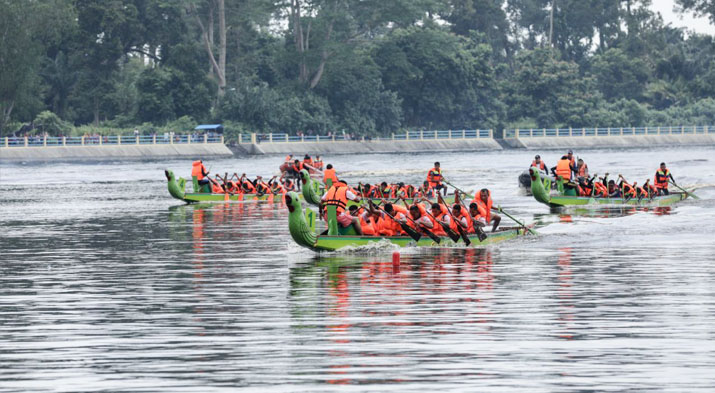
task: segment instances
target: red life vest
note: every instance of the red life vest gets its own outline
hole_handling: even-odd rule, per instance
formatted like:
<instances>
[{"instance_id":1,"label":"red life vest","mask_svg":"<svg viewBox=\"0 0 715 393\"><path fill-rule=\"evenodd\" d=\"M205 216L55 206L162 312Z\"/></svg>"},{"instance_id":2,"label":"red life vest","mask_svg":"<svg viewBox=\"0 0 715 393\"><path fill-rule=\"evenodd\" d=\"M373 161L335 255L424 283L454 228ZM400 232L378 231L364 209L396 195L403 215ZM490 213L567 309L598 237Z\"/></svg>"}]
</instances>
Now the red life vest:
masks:
<instances>
[{"instance_id":1,"label":"red life vest","mask_svg":"<svg viewBox=\"0 0 715 393\"><path fill-rule=\"evenodd\" d=\"M204 173L207 172L206 169L202 163L202 162L197 160L192 163L192 177L196 176L197 180L202 180L204 177Z\"/></svg>"},{"instance_id":2,"label":"red life vest","mask_svg":"<svg viewBox=\"0 0 715 393\"><path fill-rule=\"evenodd\" d=\"M488 191L488 196L486 204L482 199L480 194L477 195L474 201L477 205L480 211L480 213L485 219L487 223L491 221L491 211L493 203L491 196L491 191Z\"/></svg>"},{"instance_id":3,"label":"red life vest","mask_svg":"<svg viewBox=\"0 0 715 393\"><path fill-rule=\"evenodd\" d=\"M544 171L546 167L543 161L540 161L540 162L538 165L535 160L533 161L532 162L531 167L536 167L542 171Z\"/></svg>"},{"instance_id":4,"label":"red life vest","mask_svg":"<svg viewBox=\"0 0 715 393\"><path fill-rule=\"evenodd\" d=\"M561 176L562 177L564 181L568 182L571 178L571 174L570 161L567 159L562 159L557 162L556 170L555 171L557 176Z\"/></svg>"},{"instance_id":5,"label":"red life vest","mask_svg":"<svg viewBox=\"0 0 715 393\"><path fill-rule=\"evenodd\" d=\"M347 204L347 196L348 186L343 182L336 182L327 192L325 201L322 203L326 206L336 206L336 211L338 215L345 211Z\"/></svg>"},{"instance_id":6,"label":"red life vest","mask_svg":"<svg viewBox=\"0 0 715 393\"><path fill-rule=\"evenodd\" d=\"M441 169L433 168L428 171L427 177L426 181L427 180L430 185L431 186L441 184L441 183L443 179Z\"/></svg>"}]
</instances>

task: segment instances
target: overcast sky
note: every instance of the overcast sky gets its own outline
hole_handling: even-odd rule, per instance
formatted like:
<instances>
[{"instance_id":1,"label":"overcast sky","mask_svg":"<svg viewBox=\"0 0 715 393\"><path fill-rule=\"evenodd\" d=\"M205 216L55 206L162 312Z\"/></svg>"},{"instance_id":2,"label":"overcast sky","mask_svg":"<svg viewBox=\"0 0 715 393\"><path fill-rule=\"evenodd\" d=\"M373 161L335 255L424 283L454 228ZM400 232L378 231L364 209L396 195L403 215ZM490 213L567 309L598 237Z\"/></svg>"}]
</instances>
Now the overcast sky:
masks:
<instances>
[{"instance_id":1,"label":"overcast sky","mask_svg":"<svg viewBox=\"0 0 715 393\"><path fill-rule=\"evenodd\" d=\"M652 0L651 10L658 12L663 16L664 21L678 27L684 27L704 34L715 35L715 25L711 24L707 18L697 18L690 14L680 14L674 11L675 4L675 0Z\"/></svg>"}]
</instances>

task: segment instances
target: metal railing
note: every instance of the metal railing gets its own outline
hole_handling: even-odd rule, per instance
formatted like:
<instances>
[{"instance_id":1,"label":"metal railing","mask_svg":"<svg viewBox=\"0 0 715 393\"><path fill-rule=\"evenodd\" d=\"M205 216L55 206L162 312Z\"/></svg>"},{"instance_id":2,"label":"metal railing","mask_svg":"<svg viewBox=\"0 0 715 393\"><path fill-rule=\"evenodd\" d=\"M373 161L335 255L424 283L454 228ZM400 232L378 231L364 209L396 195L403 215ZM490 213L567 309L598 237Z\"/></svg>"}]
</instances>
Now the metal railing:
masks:
<instances>
[{"instance_id":1,"label":"metal railing","mask_svg":"<svg viewBox=\"0 0 715 393\"><path fill-rule=\"evenodd\" d=\"M193 144L225 143L223 135L212 135L170 134L168 135L115 135L71 137L34 136L22 137L4 137L0 142L0 148L27 147L47 147L70 146L101 146L150 145Z\"/></svg>"},{"instance_id":2,"label":"metal railing","mask_svg":"<svg viewBox=\"0 0 715 393\"><path fill-rule=\"evenodd\" d=\"M659 127L619 127L597 128L573 128L551 129L509 129L504 131L504 138L524 138L547 137L591 137L614 136L642 136L665 135L694 135L715 134L715 126L661 126Z\"/></svg>"},{"instance_id":3,"label":"metal railing","mask_svg":"<svg viewBox=\"0 0 715 393\"><path fill-rule=\"evenodd\" d=\"M256 133L238 135L238 144L270 143L329 142L358 141L390 141L435 140L474 139L489 139L493 138L493 130L489 129L482 129L480 130L444 130L422 131L411 131L401 134L391 134L390 136L350 138L349 136L344 134L329 135L291 135L284 133L274 133L262 134Z\"/></svg>"}]
</instances>

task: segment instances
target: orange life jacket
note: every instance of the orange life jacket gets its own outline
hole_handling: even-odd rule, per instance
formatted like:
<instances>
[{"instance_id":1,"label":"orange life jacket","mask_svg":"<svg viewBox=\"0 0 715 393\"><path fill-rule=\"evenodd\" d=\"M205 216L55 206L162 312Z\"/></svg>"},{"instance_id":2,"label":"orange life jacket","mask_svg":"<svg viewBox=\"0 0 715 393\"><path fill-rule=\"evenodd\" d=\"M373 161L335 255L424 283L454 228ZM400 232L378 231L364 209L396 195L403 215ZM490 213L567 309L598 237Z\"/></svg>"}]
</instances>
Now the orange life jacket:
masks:
<instances>
[{"instance_id":1,"label":"orange life jacket","mask_svg":"<svg viewBox=\"0 0 715 393\"><path fill-rule=\"evenodd\" d=\"M322 203L326 206L336 206L336 212L338 215L345 211L347 204L347 196L348 186L343 182L336 182L330 188L326 194L326 200Z\"/></svg>"},{"instance_id":2,"label":"orange life jacket","mask_svg":"<svg viewBox=\"0 0 715 393\"><path fill-rule=\"evenodd\" d=\"M623 198L629 197L634 198L632 197L636 197L636 191L634 187L624 182L622 184L623 194Z\"/></svg>"},{"instance_id":3,"label":"orange life jacket","mask_svg":"<svg viewBox=\"0 0 715 393\"><path fill-rule=\"evenodd\" d=\"M661 189L668 189L668 184L670 172L666 167L665 171L658 169L655 174L654 179L654 184L656 188Z\"/></svg>"},{"instance_id":4,"label":"orange life jacket","mask_svg":"<svg viewBox=\"0 0 715 393\"><path fill-rule=\"evenodd\" d=\"M603 183L599 182L595 182L594 185L595 190L594 195L595 196L606 198L608 197L608 189Z\"/></svg>"},{"instance_id":5,"label":"orange life jacket","mask_svg":"<svg viewBox=\"0 0 715 393\"><path fill-rule=\"evenodd\" d=\"M211 185L212 193L224 193L224 189L219 185L217 183L211 182Z\"/></svg>"},{"instance_id":6,"label":"orange life jacket","mask_svg":"<svg viewBox=\"0 0 715 393\"><path fill-rule=\"evenodd\" d=\"M587 175L588 168L586 164L584 163L585 164L578 168L578 176L581 177L586 177Z\"/></svg>"},{"instance_id":7,"label":"orange life jacket","mask_svg":"<svg viewBox=\"0 0 715 393\"><path fill-rule=\"evenodd\" d=\"M204 177L204 173L207 172L206 169L202 163L202 162L197 160L192 163L192 177L196 176L197 180L202 180Z\"/></svg>"},{"instance_id":8,"label":"orange life jacket","mask_svg":"<svg viewBox=\"0 0 715 393\"><path fill-rule=\"evenodd\" d=\"M571 173L570 162L568 159L562 159L557 162L556 170L555 170L557 177L560 176L565 180L563 181L570 181L571 177Z\"/></svg>"},{"instance_id":9,"label":"orange life jacket","mask_svg":"<svg viewBox=\"0 0 715 393\"><path fill-rule=\"evenodd\" d=\"M293 163L291 166L292 169L296 172L300 172L303 168L303 164L299 162L298 164Z\"/></svg>"},{"instance_id":10,"label":"orange life jacket","mask_svg":"<svg viewBox=\"0 0 715 393\"><path fill-rule=\"evenodd\" d=\"M305 167L306 164L312 167L314 167L314 165L312 159L304 159L302 163L302 167L307 169L307 167Z\"/></svg>"},{"instance_id":11,"label":"orange life jacket","mask_svg":"<svg viewBox=\"0 0 715 393\"><path fill-rule=\"evenodd\" d=\"M532 162L531 167L536 167L541 170L544 171L546 167L543 161L540 161L540 162L538 165L535 160L533 161Z\"/></svg>"},{"instance_id":12,"label":"orange life jacket","mask_svg":"<svg viewBox=\"0 0 715 393\"><path fill-rule=\"evenodd\" d=\"M256 189L257 193L267 194L271 194L272 192L272 188L262 181L257 181L256 184Z\"/></svg>"},{"instance_id":13,"label":"orange life jacket","mask_svg":"<svg viewBox=\"0 0 715 393\"><path fill-rule=\"evenodd\" d=\"M333 184L337 183L338 179L336 175L334 167L330 169L325 169L324 172L323 182L327 185L327 180L330 179L332 180Z\"/></svg>"},{"instance_id":14,"label":"orange life jacket","mask_svg":"<svg viewBox=\"0 0 715 393\"><path fill-rule=\"evenodd\" d=\"M441 184L441 183L443 179L441 169L433 168L428 171L427 178L426 180L429 182L430 186L434 185Z\"/></svg>"},{"instance_id":15,"label":"orange life jacket","mask_svg":"<svg viewBox=\"0 0 715 393\"><path fill-rule=\"evenodd\" d=\"M242 184L242 188L244 191L244 193L250 194L254 194L256 193L256 189L254 185L248 180L244 180Z\"/></svg>"},{"instance_id":16,"label":"orange life jacket","mask_svg":"<svg viewBox=\"0 0 715 393\"><path fill-rule=\"evenodd\" d=\"M377 192L377 196L380 198L389 198L391 197L393 192L393 188L390 186L388 186L384 189L380 189L378 188Z\"/></svg>"},{"instance_id":17,"label":"orange life jacket","mask_svg":"<svg viewBox=\"0 0 715 393\"><path fill-rule=\"evenodd\" d=\"M480 193L474 201L477 205L480 210L480 214L484 217L488 224L491 220L491 211L493 203L491 196L491 191L488 191L488 195L487 202L482 201Z\"/></svg>"}]
</instances>

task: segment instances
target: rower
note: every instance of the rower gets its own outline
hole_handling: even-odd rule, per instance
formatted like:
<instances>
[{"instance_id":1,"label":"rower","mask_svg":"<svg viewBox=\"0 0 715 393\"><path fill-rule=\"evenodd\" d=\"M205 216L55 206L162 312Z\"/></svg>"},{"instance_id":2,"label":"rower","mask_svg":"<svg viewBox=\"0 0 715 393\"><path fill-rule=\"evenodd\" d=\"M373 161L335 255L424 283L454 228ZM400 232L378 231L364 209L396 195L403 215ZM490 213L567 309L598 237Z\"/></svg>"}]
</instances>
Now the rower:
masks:
<instances>
[{"instance_id":1,"label":"rower","mask_svg":"<svg viewBox=\"0 0 715 393\"><path fill-rule=\"evenodd\" d=\"M359 224L363 235L368 236L375 236L377 232L376 231L374 225L375 222L372 214L363 207L359 207L356 205L351 205L348 209L351 216L355 217L359 220Z\"/></svg>"},{"instance_id":2,"label":"rower","mask_svg":"<svg viewBox=\"0 0 715 393\"><path fill-rule=\"evenodd\" d=\"M662 162L659 169L656 172L654 178L654 183L655 187L658 191L658 195L669 195L668 186L669 180L676 184L676 183L671 173L667 168L665 163Z\"/></svg>"},{"instance_id":3,"label":"rower","mask_svg":"<svg viewBox=\"0 0 715 393\"><path fill-rule=\"evenodd\" d=\"M498 211L498 209L494 208L490 190L483 188L472 202L477 204L478 208L482 210L485 221L487 224L493 221L492 233L496 230L502 218L497 214L491 211Z\"/></svg>"},{"instance_id":4,"label":"rower","mask_svg":"<svg viewBox=\"0 0 715 393\"><path fill-rule=\"evenodd\" d=\"M320 155L316 155L316 157L314 161L313 162L313 166L317 169L322 170L323 168L323 162Z\"/></svg>"},{"instance_id":5,"label":"rower","mask_svg":"<svg viewBox=\"0 0 715 393\"><path fill-rule=\"evenodd\" d=\"M471 226L470 224L472 220L469 219L468 212L464 210L460 204L454 204L452 207L452 215L455 219L450 227L455 231L458 231L457 225L461 226L463 230L469 233L474 233L473 223Z\"/></svg>"},{"instance_id":6,"label":"rower","mask_svg":"<svg viewBox=\"0 0 715 393\"><path fill-rule=\"evenodd\" d=\"M419 205L414 204L409 207L409 214L414 222L414 224L411 222L406 223L414 229L420 231L424 228L431 230L434 228L434 225L427 215L423 213ZM420 227L416 227L417 224Z\"/></svg>"},{"instance_id":7,"label":"rower","mask_svg":"<svg viewBox=\"0 0 715 393\"><path fill-rule=\"evenodd\" d=\"M635 198L637 195L636 196L636 191L635 184L633 185L629 184L623 176L619 174L618 178L619 176L620 181L618 185L619 187L622 191L622 197L625 199Z\"/></svg>"},{"instance_id":8,"label":"rower","mask_svg":"<svg viewBox=\"0 0 715 393\"><path fill-rule=\"evenodd\" d=\"M487 224L485 217L485 212L479 208L479 204L473 202L469 204L469 213L470 215L476 222L480 227L485 227Z\"/></svg>"},{"instance_id":9,"label":"rower","mask_svg":"<svg viewBox=\"0 0 715 393\"><path fill-rule=\"evenodd\" d=\"M293 160L293 154L288 154L290 155L287 155L284 161L285 163L289 163L290 164Z\"/></svg>"},{"instance_id":10,"label":"rower","mask_svg":"<svg viewBox=\"0 0 715 393\"><path fill-rule=\"evenodd\" d=\"M211 182L207 177L209 173L206 169L201 160L197 160L192 163L192 177L196 177L200 189L201 188Z\"/></svg>"},{"instance_id":11,"label":"rower","mask_svg":"<svg viewBox=\"0 0 715 393\"><path fill-rule=\"evenodd\" d=\"M385 212L394 218L394 219L385 214L381 215L379 222L379 234L385 236L394 236L404 234L399 223L406 221L405 214L407 214L407 210L399 205L394 205L390 203L386 203L383 208Z\"/></svg>"},{"instance_id":12,"label":"rower","mask_svg":"<svg viewBox=\"0 0 715 393\"><path fill-rule=\"evenodd\" d=\"M334 184L338 181L335 170L332 165L333 164L328 164L326 168L323 172L323 182L327 187L328 183L328 180L331 180L333 185Z\"/></svg>"},{"instance_id":13,"label":"rower","mask_svg":"<svg viewBox=\"0 0 715 393\"><path fill-rule=\"evenodd\" d=\"M380 187L378 190L378 196L381 198L390 198L393 190L392 187L388 186L387 182L383 181L380 185Z\"/></svg>"},{"instance_id":14,"label":"rower","mask_svg":"<svg viewBox=\"0 0 715 393\"><path fill-rule=\"evenodd\" d=\"M540 155L536 155L535 158L530 167L535 167L541 171L548 175L548 169L544 162L541 159Z\"/></svg>"},{"instance_id":15,"label":"rower","mask_svg":"<svg viewBox=\"0 0 715 393\"><path fill-rule=\"evenodd\" d=\"M272 188L267 184L263 181L262 176L257 176L255 183L257 194L271 194L272 192Z\"/></svg>"},{"instance_id":16,"label":"rower","mask_svg":"<svg viewBox=\"0 0 715 393\"><path fill-rule=\"evenodd\" d=\"M440 189L444 189L443 195L447 195L447 187L442 184L443 178L442 173L439 162L435 162L433 168L428 171L427 178L430 187L438 193Z\"/></svg>"},{"instance_id":17,"label":"rower","mask_svg":"<svg viewBox=\"0 0 715 393\"><path fill-rule=\"evenodd\" d=\"M362 231L360 227L360 222L358 218L352 216L346 212L347 200L359 201L361 199L351 191L345 182L338 180L323 196L319 207L321 214L324 214L324 207L332 205L336 207L337 221L339 225L346 228L353 224L357 234L361 235Z\"/></svg>"},{"instance_id":18,"label":"rower","mask_svg":"<svg viewBox=\"0 0 715 393\"><path fill-rule=\"evenodd\" d=\"M608 183L608 190L607 188L608 196L611 198L617 198L621 197L621 191L619 187L618 188L614 180L608 180L607 185ZM604 182L606 181L606 177L604 177Z\"/></svg>"}]
</instances>

